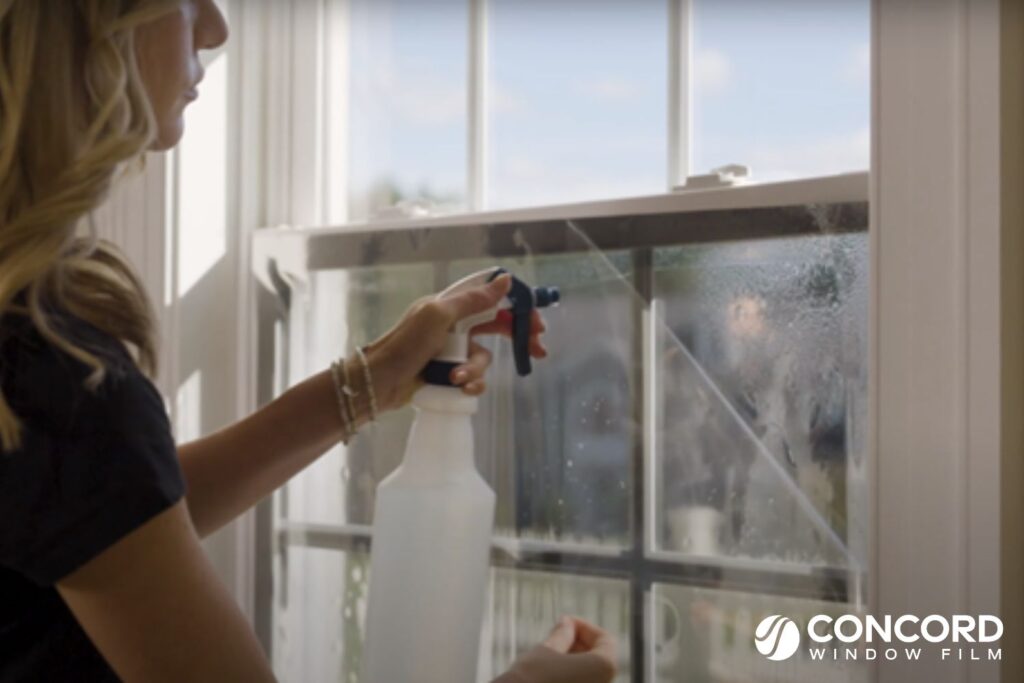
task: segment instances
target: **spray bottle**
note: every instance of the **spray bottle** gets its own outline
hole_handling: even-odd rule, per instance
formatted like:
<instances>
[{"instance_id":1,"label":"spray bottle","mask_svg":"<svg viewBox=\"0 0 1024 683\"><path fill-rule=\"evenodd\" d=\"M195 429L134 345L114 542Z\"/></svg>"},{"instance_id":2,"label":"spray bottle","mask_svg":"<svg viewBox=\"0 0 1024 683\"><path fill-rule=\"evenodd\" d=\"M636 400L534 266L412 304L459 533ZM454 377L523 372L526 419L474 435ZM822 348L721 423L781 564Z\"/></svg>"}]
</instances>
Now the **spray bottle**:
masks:
<instances>
[{"instance_id":1,"label":"spray bottle","mask_svg":"<svg viewBox=\"0 0 1024 683\"><path fill-rule=\"evenodd\" d=\"M490 549L496 496L475 468L471 416L476 412L478 399L466 395L450 383L451 369L467 361L471 328L495 319L503 308L511 312L514 355L519 376L531 373L529 343L532 310L557 303L560 294L555 288L532 288L514 277L509 293L497 307L459 322L449 334L443 353L428 364L423 374L426 384L412 397L416 413L402 464L378 486L374 518L363 683L472 683L476 676L480 634L486 593ZM506 271L497 267L464 278L437 296L444 298L489 282Z\"/></svg>"}]
</instances>

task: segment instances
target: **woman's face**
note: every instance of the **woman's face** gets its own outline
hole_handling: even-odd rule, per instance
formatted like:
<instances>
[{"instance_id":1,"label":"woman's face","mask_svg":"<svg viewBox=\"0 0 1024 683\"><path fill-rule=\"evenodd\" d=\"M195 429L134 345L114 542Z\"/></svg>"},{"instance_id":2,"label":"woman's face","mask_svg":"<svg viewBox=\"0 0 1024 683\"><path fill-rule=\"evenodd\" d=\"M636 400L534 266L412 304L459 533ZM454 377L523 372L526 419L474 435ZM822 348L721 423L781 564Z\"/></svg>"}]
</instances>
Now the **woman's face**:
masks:
<instances>
[{"instance_id":1,"label":"woman's face","mask_svg":"<svg viewBox=\"0 0 1024 683\"><path fill-rule=\"evenodd\" d=\"M199 60L199 51L217 48L227 40L228 30L225 20L213 0L181 0L176 9L154 21L137 27L135 33L136 53L141 77L145 85L158 125L158 133L152 149L158 151L172 148L180 139L184 131L183 112L186 106L198 97L197 86L204 72Z\"/></svg>"}]
</instances>

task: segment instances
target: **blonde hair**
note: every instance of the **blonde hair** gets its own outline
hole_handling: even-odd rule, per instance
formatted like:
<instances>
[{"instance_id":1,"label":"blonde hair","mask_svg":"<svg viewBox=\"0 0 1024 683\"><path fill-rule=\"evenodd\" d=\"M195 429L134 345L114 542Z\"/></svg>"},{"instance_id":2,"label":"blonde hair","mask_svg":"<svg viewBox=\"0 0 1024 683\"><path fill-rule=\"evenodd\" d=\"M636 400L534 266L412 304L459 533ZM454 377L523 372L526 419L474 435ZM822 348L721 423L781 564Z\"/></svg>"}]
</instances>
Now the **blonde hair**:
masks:
<instances>
[{"instance_id":1,"label":"blonde hair","mask_svg":"<svg viewBox=\"0 0 1024 683\"><path fill-rule=\"evenodd\" d=\"M64 310L135 348L135 363L152 377L157 371L155 316L142 283L116 245L99 239L90 220L88 238L75 235L81 221L103 202L118 174L139 164L157 135L157 125L135 59L134 28L167 12L181 0L0 0L0 317L13 313L29 317L33 326L49 342L92 369L84 385L93 392L105 378L106 366L100 357L59 334L47 311ZM0 390L0 445L4 451L17 450L22 444L22 424ZM25 306L16 302L23 294Z\"/></svg>"}]
</instances>

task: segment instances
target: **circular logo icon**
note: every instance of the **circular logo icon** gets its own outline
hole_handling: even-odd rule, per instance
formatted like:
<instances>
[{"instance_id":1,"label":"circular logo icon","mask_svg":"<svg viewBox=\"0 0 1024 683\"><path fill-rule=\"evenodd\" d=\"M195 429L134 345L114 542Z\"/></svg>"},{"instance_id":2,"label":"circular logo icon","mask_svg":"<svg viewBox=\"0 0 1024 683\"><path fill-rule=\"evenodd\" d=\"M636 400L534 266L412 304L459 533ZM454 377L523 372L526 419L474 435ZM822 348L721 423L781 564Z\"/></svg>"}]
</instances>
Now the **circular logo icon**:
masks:
<instances>
[{"instance_id":1,"label":"circular logo icon","mask_svg":"<svg viewBox=\"0 0 1024 683\"><path fill-rule=\"evenodd\" d=\"M755 643L758 651L769 659L775 661L781 661L790 658L796 651L800 644L800 634L798 626L792 619L779 615L772 615L762 620L755 630Z\"/></svg>"}]
</instances>

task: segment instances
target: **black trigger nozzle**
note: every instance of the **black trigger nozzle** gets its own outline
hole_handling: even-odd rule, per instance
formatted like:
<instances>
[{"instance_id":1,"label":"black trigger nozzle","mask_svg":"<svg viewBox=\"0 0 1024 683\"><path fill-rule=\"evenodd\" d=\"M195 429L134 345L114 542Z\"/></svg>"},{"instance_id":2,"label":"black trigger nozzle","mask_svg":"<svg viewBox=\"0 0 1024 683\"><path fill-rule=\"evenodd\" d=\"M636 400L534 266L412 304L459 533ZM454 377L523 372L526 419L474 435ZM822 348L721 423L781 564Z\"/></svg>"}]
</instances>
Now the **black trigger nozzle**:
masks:
<instances>
[{"instance_id":1,"label":"black trigger nozzle","mask_svg":"<svg viewBox=\"0 0 1024 683\"><path fill-rule=\"evenodd\" d=\"M534 289L534 298L536 308L545 308L557 304L560 300L560 290L556 287L538 287Z\"/></svg>"}]
</instances>

